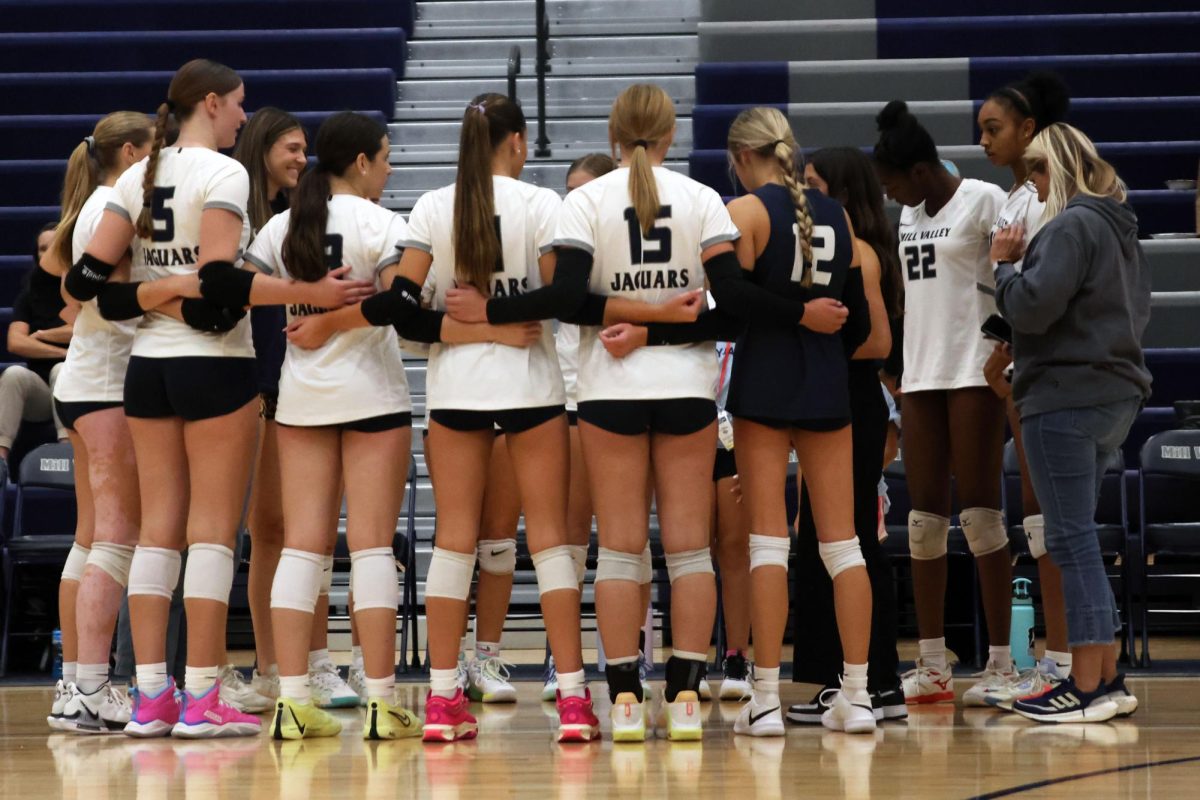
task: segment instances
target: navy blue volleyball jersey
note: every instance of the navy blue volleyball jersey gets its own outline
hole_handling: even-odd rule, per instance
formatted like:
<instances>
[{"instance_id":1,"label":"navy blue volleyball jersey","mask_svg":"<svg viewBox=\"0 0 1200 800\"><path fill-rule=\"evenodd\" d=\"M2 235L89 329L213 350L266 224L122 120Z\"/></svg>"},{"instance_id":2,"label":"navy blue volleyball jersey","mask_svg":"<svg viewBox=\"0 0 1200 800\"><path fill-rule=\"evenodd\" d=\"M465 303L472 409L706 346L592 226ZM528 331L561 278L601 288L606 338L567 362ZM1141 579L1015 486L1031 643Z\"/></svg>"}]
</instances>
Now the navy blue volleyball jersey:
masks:
<instances>
[{"instance_id":1,"label":"navy blue volleyball jersey","mask_svg":"<svg viewBox=\"0 0 1200 800\"><path fill-rule=\"evenodd\" d=\"M798 324L787 326L750 322L738 343L729 392L728 410L736 416L787 422L849 418L847 360L840 334L818 334ZM795 212L789 191L782 185L768 184L753 192L765 206L770 220L770 236L749 277L755 283L781 295L803 301L823 296L840 299L853 258L853 242L841 205L813 190L804 190L814 225L813 240L812 286L801 286L803 256L797 245Z\"/></svg>"}]
</instances>

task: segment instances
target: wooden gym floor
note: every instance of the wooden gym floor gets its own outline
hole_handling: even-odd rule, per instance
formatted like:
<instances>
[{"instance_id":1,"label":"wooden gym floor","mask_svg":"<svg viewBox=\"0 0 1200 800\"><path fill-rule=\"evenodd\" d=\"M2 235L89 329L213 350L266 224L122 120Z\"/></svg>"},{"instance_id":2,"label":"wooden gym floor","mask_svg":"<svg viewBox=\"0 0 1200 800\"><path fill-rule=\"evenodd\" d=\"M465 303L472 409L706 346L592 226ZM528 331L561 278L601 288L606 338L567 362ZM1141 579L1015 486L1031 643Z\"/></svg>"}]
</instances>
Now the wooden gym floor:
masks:
<instances>
[{"instance_id":1,"label":"wooden gym floor","mask_svg":"<svg viewBox=\"0 0 1200 800\"><path fill-rule=\"evenodd\" d=\"M538 683L519 683L520 701L512 706L474 706L481 728L477 742L425 746L419 741L363 742L358 711L337 711L346 728L340 738L278 743L265 738L190 742L49 734L44 721L52 694L47 688L0 688L0 798L90 800L133 798L137 800L308 800L327 797L464 799L514 797L559 798L741 797L956 798L1021 795L1044 798L1183 798L1200 796L1200 681L1193 678L1131 678L1130 683L1142 706L1132 718L1101 725L1040 725L997 711L948 705L914 708L908 723L884 723L874 736L839 734L817 727L790 726L785 739L752 739L731 734L737 703L709 703L704 742L675 744L658 738L643 745L555 745L551 733L556 719L552 705L538 702ZM424 689L416 684L400 684L400 698L420 713ZM809 699L811 687L785 683L784 703ZM608 700L598 698L598 713L604 719ZM957 681L960 694L971 681Z\"/></svg>"}]
</instances>

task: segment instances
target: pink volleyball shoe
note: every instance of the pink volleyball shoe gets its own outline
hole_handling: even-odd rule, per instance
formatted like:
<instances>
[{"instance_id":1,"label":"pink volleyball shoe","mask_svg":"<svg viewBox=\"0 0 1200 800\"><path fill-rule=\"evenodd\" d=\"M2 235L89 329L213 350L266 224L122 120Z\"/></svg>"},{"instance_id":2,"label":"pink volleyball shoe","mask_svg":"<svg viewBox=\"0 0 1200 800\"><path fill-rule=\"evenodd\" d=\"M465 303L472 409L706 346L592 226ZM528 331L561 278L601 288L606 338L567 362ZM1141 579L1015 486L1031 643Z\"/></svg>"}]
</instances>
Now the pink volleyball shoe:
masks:
<instances>
[{"instance_id":1,"label":"pink volleyball shoe","mask_svg":"<svg viewBox=\"0 0 1200 800\"><path fill-rule=\"evenodd\" d=\"M138 688L131 688L132 711L130 721L125 727L123 732L129 736L137 738L150 738L168 736L180 720L180 703L173 678L168 677L166 686L153 696L149 696Z\"/></svg>"},{"instance_id":2,"label":"pink volleyball shoe","mask_svg":"<svg viewBox=\"0 0 1200 800\"><path fill-rule=\"evenodd\" d=\"M558 691L556 704L560 722L557 738L558 742L588 742L600 738L600 723L593 710L590 691L585 689L585 697L564 697Z\"/></svg>"},{"instance_id":3,"label":"pink volleyball shoe","mask_svg":"<svg viewBox=\"0 0 1200 800\"><path fill-rule=\"evenodd\" d=\"M261 733L261 721L258 717L238 711L220 700L220 684L218 680L209 690L198 698L185 691L182 695L182 703L179 720L174 726L171 732L174 737L194 739L251 736Z\"/></svg>"}]
</instances>

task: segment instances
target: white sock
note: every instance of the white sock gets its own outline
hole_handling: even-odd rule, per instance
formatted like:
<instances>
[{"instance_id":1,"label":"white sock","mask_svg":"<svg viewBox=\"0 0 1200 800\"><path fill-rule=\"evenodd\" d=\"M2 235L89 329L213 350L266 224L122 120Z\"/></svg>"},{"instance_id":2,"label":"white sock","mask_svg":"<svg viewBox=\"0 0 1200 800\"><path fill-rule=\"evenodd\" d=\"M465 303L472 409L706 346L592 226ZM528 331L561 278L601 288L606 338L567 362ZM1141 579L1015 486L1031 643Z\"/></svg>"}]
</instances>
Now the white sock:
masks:
<instances>
[{"instance_id":1,"label":"white sock","mask_svg":"<svg viewBox=\"0 0 1200 800\"><path fill-rule=\"evenodd\" d=\"M941 671L946 671L948 664L946 651L945 636L934 639L919 639L920 658L923 664Z\"/></svg>"},{"instance_id":2,"label":"white sock","mask_svg":"<svg viewBox=\"0 0 1200 800\"><path fill-rule=\"evenodd\" d=\"M1046 650L1042 659L1043 671L1047 671L1052 670L1061 677L1067 677L1070 673L1073 661L1071 652L1065 652Z\"/></svg>"},{"instance_id":3,"label":"white sock","mask_svg":"<svg viewBox=\"0 0 1200 800\"><path fill-rule=\"evenodd\" d=\"M373 699L382 700L390 704L394 702L395 674L382 678L376 678L366 677L365 682L368 699Z\"/></svg>"},{"instance_id":4,"label":"white sock","mask_svg":"<svg viewBox=\"0 0 1200 800\"><path fill-rule=\"evenodd\" d=\"M760 698L768 696L777 697L779 690L779 681L780 667L765 668L755 665L754 672L753 689L756 696Z\"/></svg>"},{"instance_id":5,"label":"white sock","mask_svg":"<svg viewBox=\"0 0 1200 800\"><path fill-rule=\"evenodd\" d=\"M308 655L308 663L310 671L315 671L327 663L332 663L328 648L316 650L311 650Z\"/></svg>"},{"instance_id":6,"label":"white sock","mask_svg":"<svg viewBox=\"0 0 1200 800\"><path fill-rule=\"evenodd\" d=\"M558 689L562 697L574 697L583 698L586 694L585 670L581 669L577 671L569 673L558 673Z\"/></svg>"},{"instance_id":7,"label":"white sock","mask_svg":"<svg viewBox=\"0 0 1200 800\"><path fill-rule=\"evenodd\" d=\"M843 662L843 671L842 688L848 695L860 691L866 691L868 676L868 664L851 664L847 662Z\"/></svg>"},{"instance_id":8,"label":"white sock","mask_svg":"<svg viewBox=\"0 0 1200 800\"><path fill-rule=\"evenodd\" d=\"M136 664L135 674L138 691L149 697L157 696L168 684L168 677L166 663L161 662L152 664Z\"/></svg>"},{"instance_id":9,"label":"white sock","mask_svg":"<svg viewBox=\"0 0 1200 800\"><path fill-rule=\"evenodd\" d=\"M352 669L363 669L363 657L361 645L352 645Z\"/></svg>"},{"instance_id":10,"label":"white sock","mask_svg":"<svg viewBox=\"0 0 1200 800\"><path fill-rule=\"evenodd\" d=\"M989 646L989 663L1006 672L1011 671L1013 664L1010 647L1008 644L1003 646Z\"/></svg>"},{"instance_id":11,"label":"white sock","mask_svg":"<svg viewBox=\"0 0 1200 800\"><path fill-rule=\"evenodd\" d=\"M77 679L77 662L71 661L73 662L64 662L62 666L62 679L64 684L75 683Z\"/></svg>"},{"instance_id":12,"label":"white sock","mask_svg":"<svg viewBox=\"0 0 1200 800\"><path fill-rule=\"evenodd\" d=\"M312 700L311 689L307 673L297 676L279 676L280 690L280 696L288 698L299 703L309 704Z\"/></svg>"},{"instance_id":13,"label":"white sock","mask_svg":"<svg viewBox=\"0 0 1200 800\"><path fill-rule=\"evenodd\" d=\"M458 669L436 669L430 668L430 682L431 694L448 699L453 698L459 690Z\"/></svg>"},{"instance_id":14,"label":"white sock","mask_svg":"<svg viewBox=\"0 0 1200 800\"><path fill-rule=\"evenodd\" d=\"M199 667L185 666L185 689L194 698L200 698L215 685L219 671L219 667Z\"/></svg>"},{"instance_id":15,"label":"white sock","mask_svg":"<svg viewBox=\"0 0 1200 800\"><path fill-rule=\"evenodd\" d=\"M475 645L475 660L485 660L488 658L496 658L500 657L501 647L500 643L477 641Z\"/></svg>"},{"instance_id":16,"label":"white sock","mask_svg":"<svg viewBox=\"0 0 1200 800\"><path fill-rule=\"evenodd\" d=\"M108 680L109 664L107 662L98 664L79 664L77 668L77 675L74 682L82 693L91 694L105 684Z\"/></svg>"}]
</instances>

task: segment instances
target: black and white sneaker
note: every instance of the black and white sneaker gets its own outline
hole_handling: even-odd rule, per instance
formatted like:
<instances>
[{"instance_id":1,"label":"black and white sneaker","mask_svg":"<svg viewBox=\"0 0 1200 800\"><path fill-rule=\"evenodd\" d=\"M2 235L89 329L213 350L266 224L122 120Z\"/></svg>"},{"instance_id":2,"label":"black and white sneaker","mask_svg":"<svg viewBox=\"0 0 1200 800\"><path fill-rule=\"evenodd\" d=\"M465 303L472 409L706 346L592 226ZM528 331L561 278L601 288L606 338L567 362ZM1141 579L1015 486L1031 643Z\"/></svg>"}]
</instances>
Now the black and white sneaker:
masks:
<instances>
[{"instance_id":1,"label":"black and white sneaker","mask_svg":"<svg viewBox=\"0 0 1200 800\"><path fill-rule=\"evenodd\" d=\"M1134 713L1138 707L1138 699L1125 687L1125 674L1118 674L1114 680L1105 687L1106 697L1117 704L1116 716L1128 716Z\"/></svg>"},{"instance_id":2,"label":"black and white sneaker","mask_svg":"<svg viewBox=\"0 0 1200 800\"><path fill-rule=\"evenodd\" d=\"M69 697L65 705L61 719L61 730L82 734L106 734L121 733L130 720L131 712L130 702L123 692L112 687L110 683L106 683L90 694L83 693L75 684L68 684Z\"/></svg>"},{"instance_id":3,"label":"black and white sneaker","mask_svg":"<svg viewBox=\"0 0 1200 800\"><path fill-rule=\"evenodd\" d=\"M1110 687L1102 682L1093 692L1082 692L1076 687L1073 677L1069 677L1049 691L1038 696L1014 701L1012 710L1026 718L1041 722L1061 723L1066 722L1082 723L1107 721L1117 714L1119 704L1109 697Z\"/></svg>"},{"instance_id":4,"label":"black and white sneaker","mask_svg":"<svg viewBox=\"0 0 1200 800\"><path fill-rule=\"evenodd\" d=\"M874 692L870 695L874 717L877 721L892 720L906 720L909 715L901 687L897 683L896 687L878 692Z\"/></svg>"},{"instance_id":5,"label":"black and white sneaker","mask_svg":"<svg viewBox=\"0 0 1200 800\"><path fill-rule=\"evenodd\" d=\"M809 724L818 725L822 724L822 716L831 706L833 693L828 693L829 688L837 691L838 687L825 687L818 691L810 702L802 704L794 704L789 706L786 716L789 721L798 724ZM830 702L823 702L823 697Z\"/></svg>"},{"instance_id":6,"label":"black and white sneaker","mask_svg":"<svg viewBox=\"0 0 1200 800\"><path fill-rule=\"evenodd\" d=\"M741 701L750 697L752 693L752 687L749 663L743 654L734 654L726 657L724 664L724 674L718 693L719 700L730 700Z\"/></svg>"}]
</instances>

